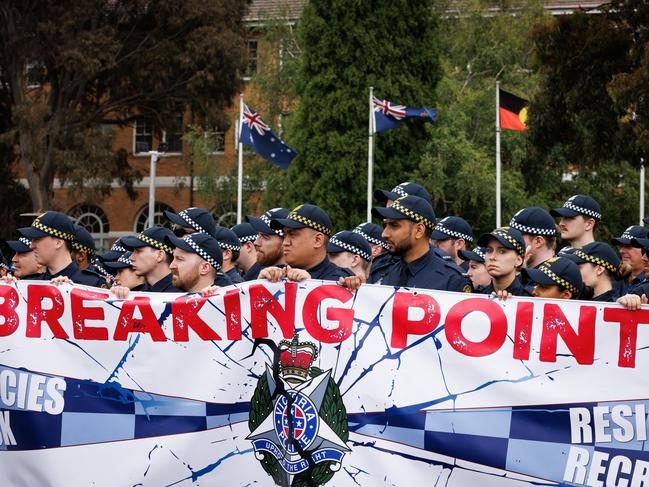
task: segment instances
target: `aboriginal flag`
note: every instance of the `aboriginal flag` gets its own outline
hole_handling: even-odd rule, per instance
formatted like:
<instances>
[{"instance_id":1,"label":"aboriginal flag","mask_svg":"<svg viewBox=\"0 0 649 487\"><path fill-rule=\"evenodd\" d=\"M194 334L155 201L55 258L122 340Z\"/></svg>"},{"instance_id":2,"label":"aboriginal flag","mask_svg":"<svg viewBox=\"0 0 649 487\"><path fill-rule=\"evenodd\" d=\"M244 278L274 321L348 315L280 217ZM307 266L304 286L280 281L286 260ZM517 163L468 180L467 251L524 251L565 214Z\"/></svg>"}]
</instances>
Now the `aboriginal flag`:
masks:
<instances>
[{"instance_id":1,"label":"aboriginal flag","mask_svg":"<svg viewBox=\"0 0 649 487\"><path fill-rule=\"evenodd\" d=\"M513 94L505 91L501 89L499 95L499 105L500 123L501 129L517 130L521 131L527 129L526 123L527 119L527 113L528 101Z\"/></svg>"}]
</instances>

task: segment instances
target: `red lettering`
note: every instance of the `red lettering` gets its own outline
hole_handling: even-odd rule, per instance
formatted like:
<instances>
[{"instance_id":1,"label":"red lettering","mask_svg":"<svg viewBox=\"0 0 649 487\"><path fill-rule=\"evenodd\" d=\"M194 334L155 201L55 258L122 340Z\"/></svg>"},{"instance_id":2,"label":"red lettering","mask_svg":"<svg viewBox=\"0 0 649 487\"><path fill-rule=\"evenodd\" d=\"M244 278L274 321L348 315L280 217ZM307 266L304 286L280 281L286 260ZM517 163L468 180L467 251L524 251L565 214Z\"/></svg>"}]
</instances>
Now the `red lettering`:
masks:
<instances>
[{"instance_id":1,"label":"red lettering","mask_svg":"<svg viewBox=\"0 0 649 487\"><path fill-rule=\"evenodd\" d=\"M343 303L347 302L353 297L353 293L347 289L336 285L322 285L312 290L306 297L303 307L303 321L306 331L315 339L327 343L338 343L343 341L351 335L353 325L354 309L334 308L330 307L326 308L326 319L338 322L338 327L331 329L326 329L322 327L318 317L318 312L321 302L326 299L335 299Z\"/></svg>"},{"instance_id":2,"label":"red lettering","mask_svg":"<svg viewBox=\"0 0 649 487\"><path fill-rule=\"evenodd\" d=\"M87 340L108 340L108 330L104 327L88 327L85 323L86 320L105 320L103 307L94 307L88 308L84 307L84 300L89 300L102 301L110 296L105 293L100 293L74 288L70 294L72 319L73 323L73 334L76 339Z\"/></svg>"},{"instance_id":3,"label":"red lettering","mask_svg":"<svg viewBox=\"0 0 649 487\"><path fill-rule=\"evenodd\" d=\"M594 359L594 348L595 330L596 308L592 306L580 306L578 333L572 328L558 304L546 303L544 307L543 324L539 357L542 362L556 362L557 346L557 338L559 335L579 364L592 364Z\"/></svg>"},{"instance_id":4,"label":"red lettering","mask_svg":"<svg viewBox=\"0 0 649 487\"><path fill-rule=\"evenodd\" d=\"M603 317L605 321L620 323L620 330L618 364L621 367L635 367L635 362L637 335L637 329L639 324L649 324L649 310L642 310L630 311L625 309L605 308Z\"/></svg>"},{"instance_id":5,"label":"red lettering","mask_svg":"<svg viewBox=\"0 0 649 487\"><path fill-rule=\"evenodd\" d=\"M62 315L64 311L64 304L62 295L57 287L50 285L29 285L27 289L27 316L26 337L31 338L41 338L41 324L44 320L56 338L68 338L68 336L60 324L59 319ZM43 299L49 299L53 306L48 309L43 309Z\"/></svg>"},{"instance_id":6,"label":"red lettering","mask_svg":"<svg viewBox=\"0 0 649 487\"><path fill-rule=\"evenodd\" d=\"M0 337L5 337L14 333L19 325L19 318L15 310L19 301L17 290L10 286L0 286L0 298L2 298L2 304L0 304L0 315L4 320L0 327Z\"/></svg>"},{"instance_id":7,"label":"red lettering","mask_svg":"<svg viewBox=\"0 0 649 487\"><path fill-rule=\"evenodd\" d=\"M516 316L514 338L513 358L521 360L528 360L530 352L532 333L533 314L534 306L533 302L519 302L517 307Z\"/></svg>"},{"instance_id":8,"label":"red lettering","mask_svg":"<svg viewBox=\"0 0 649 487\"><path fill-rule=\"evenodd\" d=\"M408 335L414 334L419 335L424 335L433 331L437 326L440 320L440 310L437 301L431 296L424 294L413 294L406 292L397 292L394 297L393 311L392 316L393 326L391 340L391 347L396 348L405 348L407 345ZM416 320L409 319L409 308L418 308L423 310L424 314L423 318Z\"/></svg>"},{"instance_id":9,"label":"red lettering","mask_svg":"<svg viewBox=\"0 0 649 487\"><path fill-rule=\"evenodd\" d=\"M202 308L205 302L208 298L204 297L190 296L182 296L172 302L173 332L175 341L189 341L189 328L193 329L202 340L219 340L222 338L197 315Z\"/></svg>"},{"instance_id":10,"label":"red lettering","mask_svg":"<svg viewBox=\"0 0 649 487\"><path fill-rule=\"evenodd\" d=\"M239 289L234 289L226 292L224 299L224 303L226 318L227 338L230 340L241 340L242 331L241 316L241 312L240 293Z\"/></svg>"},{"instance_id":11,"label":"red lettering","mask_svg":"<svg viewBox=\"0 0 649 487\"><path fill-rule=\"evenodd\" d=\"M251 321L252 335L253 339L266 337L268 336L267 317L269 313L275 318L285 338L292 338L294 329L296 294L298 285L294 282L286 282L284 296L285 307L283 308L278 301L268 290L264 285L256 284L249 287L250 302L251 310Z\"/></svg>"},{"instance_id":12,"label":"red lettering","mask_svg":"<svg viewBox=\"0 0 649 487\"><path fill-rule=\"evenodd\" d=\"M502 307L495 302L488 299L476 298L469 298L456 303L448 312L445 323L445 334L450 345L460 353L473 357L481 357L489 355L497 351L504 343L507 333L507 320ZM480 342L474 342L466 338L462 331L462 323L465 317L472 312L482 312L488 317L490 324L490 329L486 338Z\"/></svg>"},{"instance_id":13,"label":"red lettering","mask_svg":"<svg viewBox=\"0 0 649 487\"><path fill-rule=\"evenodd\" d=\"M150 305L149 297L139 296L132 300L124 301L118 319L113 338L115 340L126 340L129 333L133 332L148 333L154 341L166 341L166 337ZM141 317L137 319L133 317L135 309L139 310Z\"/></svg>"}]
</instances>

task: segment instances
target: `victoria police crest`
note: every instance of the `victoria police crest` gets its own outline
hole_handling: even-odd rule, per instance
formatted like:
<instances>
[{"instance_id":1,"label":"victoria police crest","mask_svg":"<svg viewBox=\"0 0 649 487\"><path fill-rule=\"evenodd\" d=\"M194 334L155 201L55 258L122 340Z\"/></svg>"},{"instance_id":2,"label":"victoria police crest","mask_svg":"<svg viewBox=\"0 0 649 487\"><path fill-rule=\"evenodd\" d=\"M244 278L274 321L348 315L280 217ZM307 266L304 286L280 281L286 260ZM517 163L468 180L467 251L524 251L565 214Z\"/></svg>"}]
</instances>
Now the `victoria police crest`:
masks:
<instances>
[{"instance_id":1,"label":"victoria police crest","mask_svg":"<svg viewBox=\"0 0 649 487\"><path fill-rule=\"evenodd\" d=\"M317 348L312 342L299 342L297 331L291 341L282 340L276 348L275 363L266 366L266 370L258 382L251 403L249 426L251 432L247 439L251 440L257 458L266 472L281 486L322 485L328 482L339 469L344 455L349 449L346 444L348 437L348 428L346 412L338 387L331 377L331 370L325 371L312 366L317 356Z\"/></svg>"}]
</instances>

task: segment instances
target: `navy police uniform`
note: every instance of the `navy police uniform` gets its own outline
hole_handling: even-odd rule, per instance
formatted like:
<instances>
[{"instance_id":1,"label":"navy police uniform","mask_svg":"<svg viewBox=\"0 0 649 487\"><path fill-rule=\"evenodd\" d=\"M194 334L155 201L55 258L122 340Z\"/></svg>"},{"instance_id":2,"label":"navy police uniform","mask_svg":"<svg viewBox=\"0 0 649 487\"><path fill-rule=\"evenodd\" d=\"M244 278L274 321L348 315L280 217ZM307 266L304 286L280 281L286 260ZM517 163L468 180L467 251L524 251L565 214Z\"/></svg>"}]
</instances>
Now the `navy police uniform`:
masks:
<instances>
[{"instance_id":1,"label":"navy police uniform","mask_svg":"<svg viewBox=\"0 0 649 487\"><path fill-rule=\"evenodd\" d=\"M326 212L317 206L310 204L302 204L295 208L284 218L274 218L270 220L270 226L272 229L291 228L295 229L304 228L310 228L325 235L330 239L333 235L333 224ZM325 256L323 260L315 266L309 269L304 269L310 274L312 279L337 281L341 277L346 277L354 275L349 269L341 268L329 261L328 257Z\"/></svg>"},{"instance_id":2,"label":"navy police uniform","mask_svg":"<svg viewBox=\"0 0 649 487\"><path fill-rule=\"evenodd\" d=\"M167 210L164 213L167 219L175 225L173 232L178 237L182 237L188 233L199 232L204 232L214 236L216 229L216 225L214 219L211 214L204 209L195 207L191 207L183 210L177 214ZM191 228L192 230L188 231L181 227Z\"/></svg>"},{"instance_id":3,"label":"navy police uniform","mask_svg":"<svg viewBox=\"0 0 649 487\"><path fill-rule=\"evenodd\" d=\"M168 254L173 254L173 248L168 239L175 238L173 234L169 229L156 226L152 226L136 236L128 236L122 238L122 245L128 250L149 246L159 250L162 250ZM147 284L146 290L150 292L156 292L179 293L184 292L172 284L172 274L170 273L152 285Z\"/></svg>"},{"instance_id":4,"label":"navy police uniform","mask_svg":"<svg viewBox=\"0 0 649 487\"><path fill-rule=\"evenodd\" d=\"M416 288L471 292L472 288L468 280L463 274L462 270L455 263L442 259L434 248L429 248L426 253L414 261L406 262L401 256L395 256L392 264L379 280L369 282L378 284ZM424 225L433 232L435 228L435 216L432 206L424 199L417 196L408 195L397 198L391 207L376 207L372 209L373 215L380 218L400 220L407 219Z\"/></svg>"},{"instance_id":5,"label":"navy police uniform","mask_svg":"<svg viewBox=\"0 0 649 487\"><path fill-rule=\"evenodd\" d=\"M218 225L215 230L214 237L222 250L228 249L237 254L240 250L241 245L237 236L232 230ZM224 273L234 283L240 283L244 281L242 276L236 267L234 267Z\"/></svg>"},{"instance_id":6,"label":"navy police uniform","mask_svg":"<svg viewBox=\"0 0 649 487\"><path fill-rule=\"evenodd\" d=\"M643 247L636 240L634 245L634 239L647 239L649 230L646 227L638 225L634 225L627 228L620 237L611 239L611 242L615 245L622 246L622 245L638 247ZM642 272L635 277L628 280L621 279L617 281L616 290L620 296L629 293L633 292L634 289L647 278L646 272Z\"/></svg>"},{"instance_id":7,"label":"navy police uniform","mask_svg":"<svg viewBox=\"0 0 649 487\"><path fill-rule=\"evenodd\" d=\"M581 249L576 249L565 257L579 265L586 263L590 263L604 268L608 271L611 280L616 280L621 262L614 249L609 245L603 242L596 241L585 245ZM612 281L612 289L591 298L589 299L593 301L614 302L620 295L618 289L615 284L620 281Z\"/></svg>"},{"instance_id":8,"label":"navy police uniform","mask_svg":"<svg viewBox=\"0 0 649 487\"><path fill-rule=\"evenodd\" d=\"M430 239L436 241L455 240L462 239L468 244L472 243L474 238L471 226L466 220L458 216L447 216L436 223L435 229L432 233ZM468 261L464 261L460 266L467 273L469 264Z\"/></svg>"},{"instance_id":9,"label":"navy police uniform","mask_svg":"<svg viewBox=\"0 0 649 487\"><path fill-rule=\"evenodd\" d=\"M26 227L18 229L19 233L28 239L36 239L48 236L61 239L68 241L72 246L76 239L76 230L74 225L68 216L60 212L52 211L48 211L35 219L30 227ZM88 270L80 270L75 262L71 262L67 267L52 275L48 270L42 276L43 280L47 280L61 276L69 277L74 283L89 286L103 288L108 288L106 281L103 277L92 271Z\"/></svg>"}]
</instances>

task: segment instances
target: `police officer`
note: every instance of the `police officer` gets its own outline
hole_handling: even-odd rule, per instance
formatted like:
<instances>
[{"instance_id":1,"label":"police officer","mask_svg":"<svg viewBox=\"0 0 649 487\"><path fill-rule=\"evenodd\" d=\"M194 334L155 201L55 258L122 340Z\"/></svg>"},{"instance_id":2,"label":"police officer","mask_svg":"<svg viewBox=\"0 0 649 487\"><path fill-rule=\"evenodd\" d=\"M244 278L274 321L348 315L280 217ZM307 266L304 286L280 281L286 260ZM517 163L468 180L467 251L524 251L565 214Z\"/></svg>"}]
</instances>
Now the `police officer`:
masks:
<instances>
[{"instance_id":1,"label":"police officer","mask_svg":"<svg viewBox=\"0 0 649 487\"><path fill-rule=\"evenodd\" d=\"M116 261L120 256L124 254L128 250L122 245L121 239L117 239L112 246L110 250L99 255L98 257L103 263L112 261Z\"/></svg>"},{"instance_id":2,"label":"police officer","mask_svg":"<svg viewBox=\"0 0 649 487\"><path fill-rule=\"evenodd\" d=\"M272 229L282 229L284 236L282 246L283 256L287 265L285 272L292 268L304 271L311 279L332 280L337 281L342 277L347 277L353 275L350 270L339 267L331 262L327 256L327 244L333 233L333 225L330 218L325 211L313 204L304 204L295 208L284 218L274 218L269 222ZM278 267L270 267L263 270L258 277L275 281L279 276Z\"/></svg>"},{"instance_id":3,"label":"police officer","mask_svg":"<svg viewBox=\"0 0 649 487\"><path fill-rule=\"evenodd\" d=\"M17 278L27 280L42 280L45 269L43 265L39 264L31 247L31 241L25 237L21 237L17 240L9 241L5 243L15 252L12 259L13 269L13 275Z\"/></svg>"},{"instance_id":4,"label":"police officer","mask_svg":"<svg viewBox=\"0 0 649 487\"><path fill-rule=\"evenodd\" d=\"M109 286L113 283L113 276L103 267L103 263L96 257L96 247L94 239L90 233L82 226L75 224L75 240L72 244L72 259L76 262L80 269L91 271L103 278Z\"/></svg>"},{"instance_id":5,"label":"police officer","mask_svg":"<svg viewBox=\"0 0 649 487\"><path fill-rule=\"evenodd\" d=\"M592 301L615 302L619 295L614 285L619 274L621 262L619 258L612 247L605 243L596 241L586 245L580 249L575 249L574 253L565 256L577 264L584 284L592 289Z\"/></svg>"},{"instance_id":6,"label":"police officer","mask_svg":"<svg viewBox=\"0 0 649 487\"><path fill-rule=\"evenodd\" d=\"M282 228L271 228L270 223L272 219L286 218L290 212L287 208L275 208L265 212L259 217L248 215L245 220L251 225L258 235L254 243L257 254L257 261L261 268L272 266L280 266L285 264L283 255L282 246L284 235Z\"/></svg>"},{"instance_id":7,"label":"police officer","mask_svg":"<svg viewBox=\"0 0 649 487\"><path fill-rule=\"evenodd\" d=\"M431 235L431 240L435 246L446 252L452 259L457 264L466 272L468 269L468 262L461 258L457 253L461 250L465 250L469 244L473 243L473 233L470 224L465 220L458 216L447 216L437 222L435 229Z\"/></svg>"},{"instance_id":8,"label":"police officer","mask_svg":"<svg viewBox=\"0 0 649 487\"><path fill-rule=\"evenodd\" d=\"M480 292L491 283L491 277L486 269L485 260L485 247L476 247L472 250L459 250L458 253L461 258L468 262L467 276L471 280L474 292Z\"/></svg>"},{"instance_id":9,"label":"police officer","mask_svg":"<svg viewBox=\"0 0 649 487\"><path fill-rule=\"evenodd\" d=\"M243 276L243 281L248 281L256 279L262 267L257 261L257 252L254 243L257 238L258 234L250 223L245 222L240 224L235 225L231 229L238 237L240 244L239 258L237 259L236 264Z\"/></svg>"},{"instance_id":10,"label":"police officer","mask_svg":"<svg viewBox=\"0 0 649 487\"><path fill-rule=\"evenodd\" d=\"M186 292L199 292L211 286L217 281L217 273L221 272L222 260L222 251L218 241L210 235L204 232L188 234L182 239L174 237L169 238L170 243L176 247L173 254L174 258L170 266L173 276L173 284Z\"/></svg>"},{"instance_id":11,"label":"police officer","mask_svg":"<svg viewBox=\"0 0 649 487\"><path fill-rule=\"evenodd\" d=\"M522 270L528 280L535 283L533 294L534 297L550 298L557 299L577 299L581 297L584 289L582 278L578 267L573 261L566 257L557 256L549 259L544 262L537 268L526 268Z\"/></svg>"},{"instance_id":12,"label":"police officer","mask_svg":"<svg viewBox=\"0 0 649 487\"><path fill-rule=\"evenodd\" d=\"M109 261L105 263L106 267L115 273L115 277L114 282L116 286L122 286L127 288L132 291L146 291L147 289L146 281L144 277L137 274L134 269L130 258L133 252L126 251L114 261Z\"/></svg>"},{"instance_id":13,"label":"police officer","mask_svg":"<svg viewBox=\"0 0 649 487\"><path fill-rule=\"evenodd\" d=\"M557 231L554 219L550 213L539 207L528 207L520 210L512 217L509 226L518 230L522 233L526 248L524 266L529 267L536 267L546 260L555 256Z\"/></svg>"},{"instance_id":14,"label":"police officer","mask_svg":"<svg viewBox=\"0 0 649 487\"><path fill-rule=\"evenodd\" d=\"M502 227L480 236L477 242L480 247L485 247L485 262L487 270L491 277L491 283L481 291L484 295L495 293L499 295L530 296L532 291L525 288L517 275L517 270L522 266L525 253L525 242L520 231L511 227Z\"/></svg>"},{"instance_id":15,"label":"police officer","mask_svg":"<svg viewBox=\"0 0 649 487\"><path fill-rule=\"evenodd\" d=\"M147 286L146 290L150 292L183 292L172 284L172 276L169 266L173 259L173 249L168 240L175 235L169 229L157 226L152 226L136 236L122 237L122 243L125 248L133 252L130 258L134 271L137 275L145 278Z\"/></svg>"},{"instance_id":16,"label":"police officer","mask_svg":"<svg viewBox=\"0 0 649 487\"><path fill-rule=\"evenodd\" d=\"M214 236L220 247L222 252L222 272L230 279L231 283L239 283L243 282L243 278L235 264L239 257L241 245L237 236L232 230L218 225L215 230Z\"/></svg>"},{"instance_id":17,"label":"police officer","mask_svg":"<svg viewBox=\"0 0 649 487\"><path fill-rule=\"evenodd\" d=\"M388 207L374 207L371 214L384 220L384 229L382 236L388 243L391 252L395 257L396 261L378 281L373 281L371 276L368 282L396 286L470 292L471 285L458 266L439 257L430 246L429 239L435 227L435 216L432 206L424 199L417 196L408 195L399 197Z\"/></svg>"},{"instance_id":18,"label":"police officer","mask_svg":"<svg viewBox=\"0 0 649 487\"><path fill-rule=\"evenodd\" d=\"M579 194L571 197L565 202L561 208L555 208L550 211L551 215L560 218L559 225L562 239L568 241L572 247L580 248L589 243L595 241L594 233L598 224L602 217L600 206L591 196Z\"/></svg>"},{"instance_id":19,"label":"police officer","mask_svg":"<svg viewBox=\"0 0 649 487\"><path fill-rule=\"evenodd\" d=\"M34 252L37 262L46 268L42 279L49 279L66 278L75 283L90 286L107 288L107 284L103 278L95 273L87 270L81 270L72 259L72 244L75 239L75 230L72 221L63 213L55 211L48 211L35 219L31 226L17 229L21 235L31 240L31 246Z\"/></svg>"},{"instance_id":20,"label":"police officer","mask_svg":"<svg viewBox=\"0 0 649 487\"><path fill-rule=\"evenodd\" d=\"M363 223L354 228L353 232L358 234L364 238L370 245L372 250L372 262L377 256L389 253L389 247L386 241L382 237L383 228L377 224L371 223Z\"/></svg>"},{"instance_id":21,"label":"police officer","mask_svg":"<svg viewBox=\"0 0 649 487\"><path fill-rule=\"evenodd\" d=\"M327 244L327 252L329 260L337 266L351 270L356 275L361 275L367 278L369 274L369 270L372 256L370 244L360 235L351 231L344 230L333 235Z\"/></svg>"},{"instance_id":22,"label":"police officer","mask_svg":"<svg viewBox=\"0 0 649 487\"><path fill-rule=\"evenodd\" d=\"M173 231L177 237L182 238L184 235L196 232L206 232L214 237L216 229L216 224L211 214L202 208L195 207L191 207L183 210L177 214L167 210L164 211L166 218L174 224Z\"/></svg>"},{"instance_id":23,"label":"police officer","mask_svg":"<svg viewBox=\"0 0 649 487\"><path fill-rule=\"evenodd\" d=\"M620 295L632 292L635 287L645 280L647 276L644 271L644 261L641 247L637 247L632 244L632 239L646 239L648 235L648 230L644 226L634 225L627 228L620 237L614 238L610 241L615 245L618 245L622 264L622 271L626 277L618 281L617 290Z\"/></svg>"},{"instance_id":24,"label":"police officer","mask_svg":"<svg viewBox=\"0 0 649 487\"><path fill-rule=\"evenodd\" d=\"M0 253L0 277L2 277L6 276L10 273L10 269L9 262L2 252L1 250Z\"/></svg>"}]
</instances>

